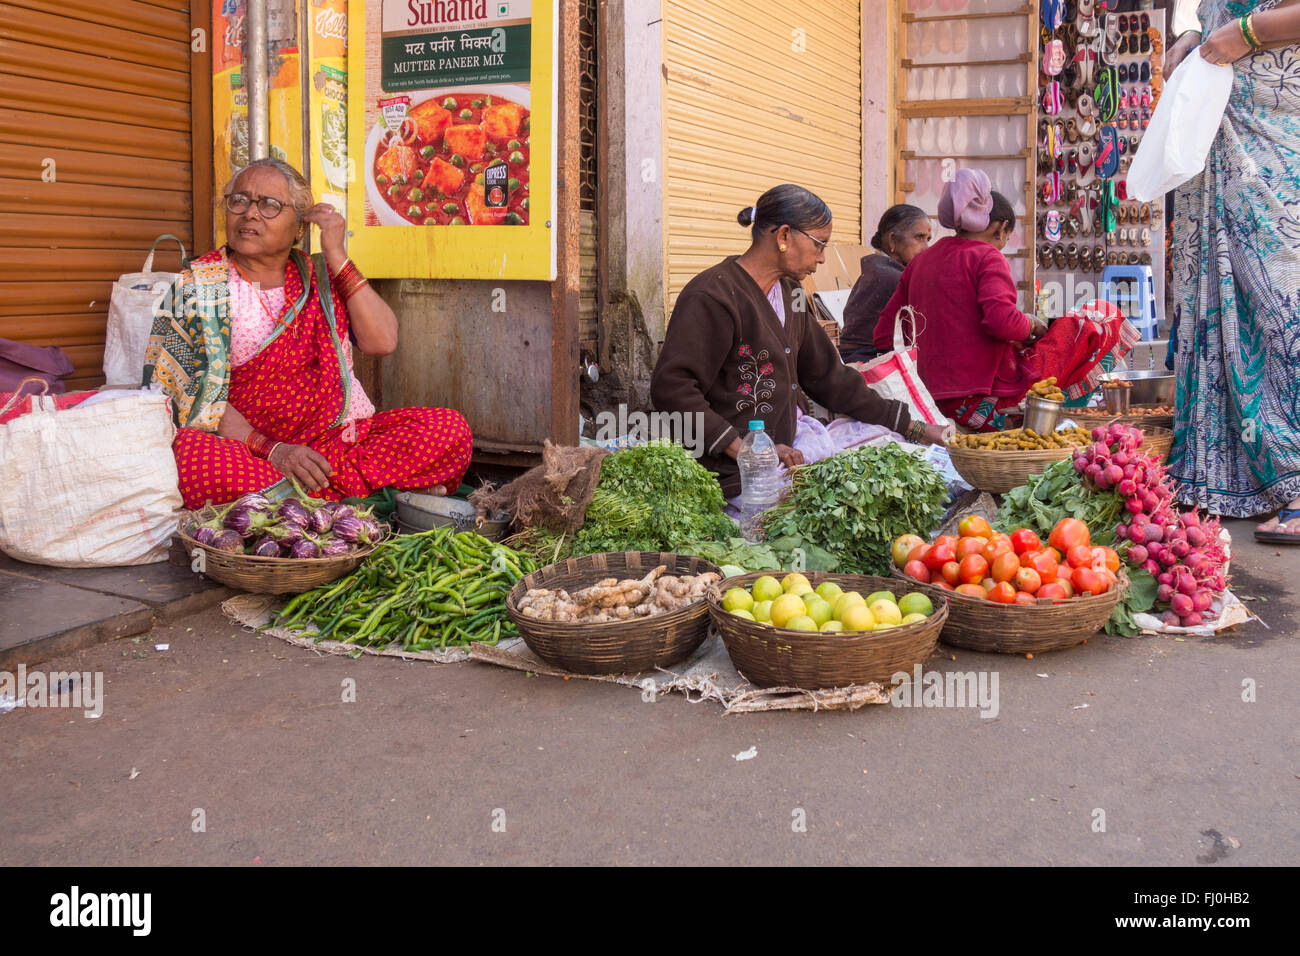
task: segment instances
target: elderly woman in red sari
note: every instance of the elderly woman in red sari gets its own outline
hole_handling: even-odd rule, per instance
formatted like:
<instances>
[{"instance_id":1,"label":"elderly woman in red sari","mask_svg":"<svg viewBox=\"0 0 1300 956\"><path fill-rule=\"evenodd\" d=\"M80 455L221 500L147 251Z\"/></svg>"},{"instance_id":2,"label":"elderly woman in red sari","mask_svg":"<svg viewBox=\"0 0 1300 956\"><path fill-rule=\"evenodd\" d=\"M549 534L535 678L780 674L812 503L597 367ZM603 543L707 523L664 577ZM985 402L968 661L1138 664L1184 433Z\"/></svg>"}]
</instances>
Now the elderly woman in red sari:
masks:
<instances>
[{"instance_id":1,"label":"elderly woman in red sari","mask_svg":"<svg viewBox=\"0 0 1300 956\"><path fill-rule=\"evenodd\" d=\"M443 492L458 485L471 459L471 432L464 418L453 409L409 408L377 412L353 373L352 344L368 355L391 354L397 343L397 318L346 256L344 218L328 204L311 205L311 190L299 172L279 160L263 158L238 171L225 195L227 245L191 262L158 309L146 356L144 383L157 382L173 398L179 430L173 444L185 507L226 502L290 478L324 498L364 497L385 486ZM319 227L322 255L309 258L294 246L311 224Z\"/></svg>"}]
</instances>

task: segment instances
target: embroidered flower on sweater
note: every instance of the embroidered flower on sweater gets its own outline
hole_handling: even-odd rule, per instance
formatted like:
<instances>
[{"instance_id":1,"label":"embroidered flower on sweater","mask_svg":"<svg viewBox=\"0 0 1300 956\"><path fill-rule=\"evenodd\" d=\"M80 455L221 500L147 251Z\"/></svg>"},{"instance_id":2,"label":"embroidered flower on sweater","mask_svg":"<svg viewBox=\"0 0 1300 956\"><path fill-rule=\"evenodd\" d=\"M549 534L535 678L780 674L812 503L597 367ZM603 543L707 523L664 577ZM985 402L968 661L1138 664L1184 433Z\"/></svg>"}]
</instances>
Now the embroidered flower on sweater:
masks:
<instances>
[{"instance_id":1,"label":"embroidered flower on sweater","mask_svg":"<svg viewBox=\"0 0 1300 956\"><path fill-rule=\"evenodd\" d=\"M754 413L763 414L772 411L772 404L762 400L771 398L775 390L775 379L771 377L774 370L773 364L768 360L769 356L767 350L761 350L756 358L751 347L747 344L741 344L738 349L738 357L749 360L740 362L739 370L742 381L737 390L742 397L736 404L737 411L743 411L750 407Z\"/></svg>"}]
</instances>

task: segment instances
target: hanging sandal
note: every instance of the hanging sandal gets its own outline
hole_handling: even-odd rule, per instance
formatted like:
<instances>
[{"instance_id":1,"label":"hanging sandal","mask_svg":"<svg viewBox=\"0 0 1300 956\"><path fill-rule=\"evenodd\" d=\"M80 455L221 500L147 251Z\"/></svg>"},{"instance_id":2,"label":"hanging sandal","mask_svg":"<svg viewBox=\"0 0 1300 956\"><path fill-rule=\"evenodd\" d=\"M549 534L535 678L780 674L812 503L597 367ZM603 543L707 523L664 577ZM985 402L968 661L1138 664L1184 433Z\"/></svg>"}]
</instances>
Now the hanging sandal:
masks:
<instances>
[{"instance_id":1,"label":"hanging sandal","mask_svg":"<svg viewBox=\"0 0 1300 956\"><path fill-rule=\"evenodd\" d=\"M1050 245L1039 246L1038 253L1038 263L1043 270L1049 270L1053 268L1052 251Z\"/></svg>"},{"instance_id":2,"label":"hanging sandal","mask_svg":"<svg viewBox=\"0 0 1300 956\"><path fill-rule=\"evenodd\" d=\"M1151 239L1151 230L1148 228L1144 228L1141 233L1140 240L1140 244L1145 247L1150 245Z\"/></svg>"},{"instance_id":3,"label":"hanging sandal","mask_svg":"<svg viewBox=\"0 0 1300 956\"><path fill-rule=\"evenodd\" d=\"M1151 222L1151 212L1152 212L1150 204L1144 204L1141 206L1140 221L1145 224Z\"/></svg>"},{"instance_id":4,"label":"hanging sandal","mask_svg":"<svg viewBox=\"0 0 1300 956\"><path fill-rule=\"evenodd\" d=\"M1093 262L1093 271L1096 273L1101 273L1105 265L1105 252L1103 246L1094 247Z\"/></svg>"},{"instance_id":5,"label":"hanging sandal","mask_svg":"<svg viewBox=\"0 0 1300 956\"><path fill-rule=\"evenodd\" d=\"M1080 250L1079 257L1079 267L1081 271L1088 272L1092 272L1092 247L1086 245Z\"/></svg>"},{"instance_id":6,"label":"hanging sandal","mask_svg":"<svg viewBox=\"0 0 1300 956\"><path fill-rule=\"evenodd\" d=\"M1078 269L1079 265L1079 260L1078 249L1076 245L1071 243L1066 252L1066 259L1067 267L1072 270Z\"/></svg>"},{"instance_id":7,"label":"hanging sandal","mask_svg":"<svg viewBox=\"0 0 1300 956\"><path fill-rule=\"evenodd\" d=\"M1152 265L1152 255L1148 252L1142 252L1138 258L1141 265Z\"/></svg>"}]
</instances>

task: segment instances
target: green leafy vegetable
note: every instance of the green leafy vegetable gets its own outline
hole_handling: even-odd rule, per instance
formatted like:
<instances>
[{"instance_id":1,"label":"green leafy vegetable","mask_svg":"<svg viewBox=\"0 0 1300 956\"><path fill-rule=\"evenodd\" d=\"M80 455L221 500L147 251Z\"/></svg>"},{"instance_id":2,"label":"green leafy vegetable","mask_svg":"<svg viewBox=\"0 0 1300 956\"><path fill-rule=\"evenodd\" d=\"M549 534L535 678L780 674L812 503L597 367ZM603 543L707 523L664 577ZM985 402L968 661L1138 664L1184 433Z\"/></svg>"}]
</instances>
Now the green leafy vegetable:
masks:
<instances>
[{"instance_id":1,"label":"green leafy vegetable","mask_svg":"<svg viewBox=\"0 0 1300 956\"><path fill-rule=\"evenodd\" d=\"M1115 540L1114 531L1124 512L1123 502L1115 491L1092 491L1083 484L1082 476L1074 470L1072 459L1067 458L1049 465L1041 475L1030 476L1026 484L1007 492L993 524L995 529L1007 533L1022 527L1033 529L1044 541L1057 523L1067 517L1078 518L1088 525L1093 545L1113 546Z\"/></svg>"},{"instance_id":2,"label":"green leafy vegetable","mask_svg":"<svg viewBox=\"0 0 1300 956\"><path fill-rule=\"evenodd\" d=\"M603 460L598 485L585 514L585 522L575 535L568 553L579 554L627 550L676 551L687 542L734 536L736 525L722 512L725 502L715 476L693 459L682 446L666 441L656 441L614 453Z\"/></svg>"},{"instance_id":3,"label":"green leafy vegetable","mask_svg":"<svg viewBox=\"0 0 1300 956\"><path fill-rule=\"evenodd\" d=\"M838 562L834 555L815 545L805 543L801 538L792 535L762 543L748 544L743 537L732 537L722 541L707 541L691 542L682 546L682 553L696 555L720 566L730 564L744 568L746 572L792 570L798 565L804 570L833 571L838 570ZM803 549L798 561L795 553L798 548Z\"/></svg>"},{"instance_id":4,"label":"green leafy vegetable","mask_svg":"<svg viewBox=\"0 0 1300 956\"><path fill-rule=\"evenodd\" d=\"M890 544L903 533L927 533L941 522L947 490L941 473L919 457L891 444L849 450L795 470L791 489L779 504L762 516L769 543L791 539L810 554L812 548L822 549L838 564L838 570L848 573L888 574L891 565Z\"/></svg>"},{"instance_id":5,"label":"green leafy vegetable","mask_svg":"<svg viewBox=\"0 0 1300 956\"><path fill-rule=\"evenodd\" d=\"M1150 612L1155 606L1157 594L1157 582L1153 575L1143 569L1129 567L1128 572L1130 584L1129 589L1122 600L1117 604L1105 626L1105 633L1133 637L1141 633L1141 629L1134 620L1134 614Z\"/></svg>"}]
</instances>

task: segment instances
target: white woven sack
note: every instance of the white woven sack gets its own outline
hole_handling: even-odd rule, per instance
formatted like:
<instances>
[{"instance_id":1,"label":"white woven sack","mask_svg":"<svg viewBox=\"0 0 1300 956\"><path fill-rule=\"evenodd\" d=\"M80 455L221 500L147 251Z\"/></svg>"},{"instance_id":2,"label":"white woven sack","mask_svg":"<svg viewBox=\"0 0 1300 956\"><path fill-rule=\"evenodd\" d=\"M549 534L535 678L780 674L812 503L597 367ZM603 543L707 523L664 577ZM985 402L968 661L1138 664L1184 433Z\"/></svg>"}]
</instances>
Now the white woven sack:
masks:
<instances>
[{"instance_id":1,"label":"white woven sack","mask_svg":"<svg viewBox=\"0 0 1300 956\"><path fill-rule=\"evenodd\" d=\"M146 564L165 560L182 504L172 444L175 429L166 395L124 390L120 395L59 411L49 397L32 396L32 411L0 426L0 550L21 561L64 567L96 567Z\"/></svg>"},{"instance_id":2,"label":"white woven sack","mask_svg":"<svg viewBox=\"0 0 1300 956\"><path fill-rule=\"evenodd\" d=\"M103 368L106 384L138 387L142 384L145 353L153 325L155 309L178 277L178 273L152 271L156 246L165 239L177 238L168 234L156 239L147 256L141 272L121 275L112 287L108 314ZM181 244L181 259L185 259L185 247Z\"/></svg>"}]
</instances>

